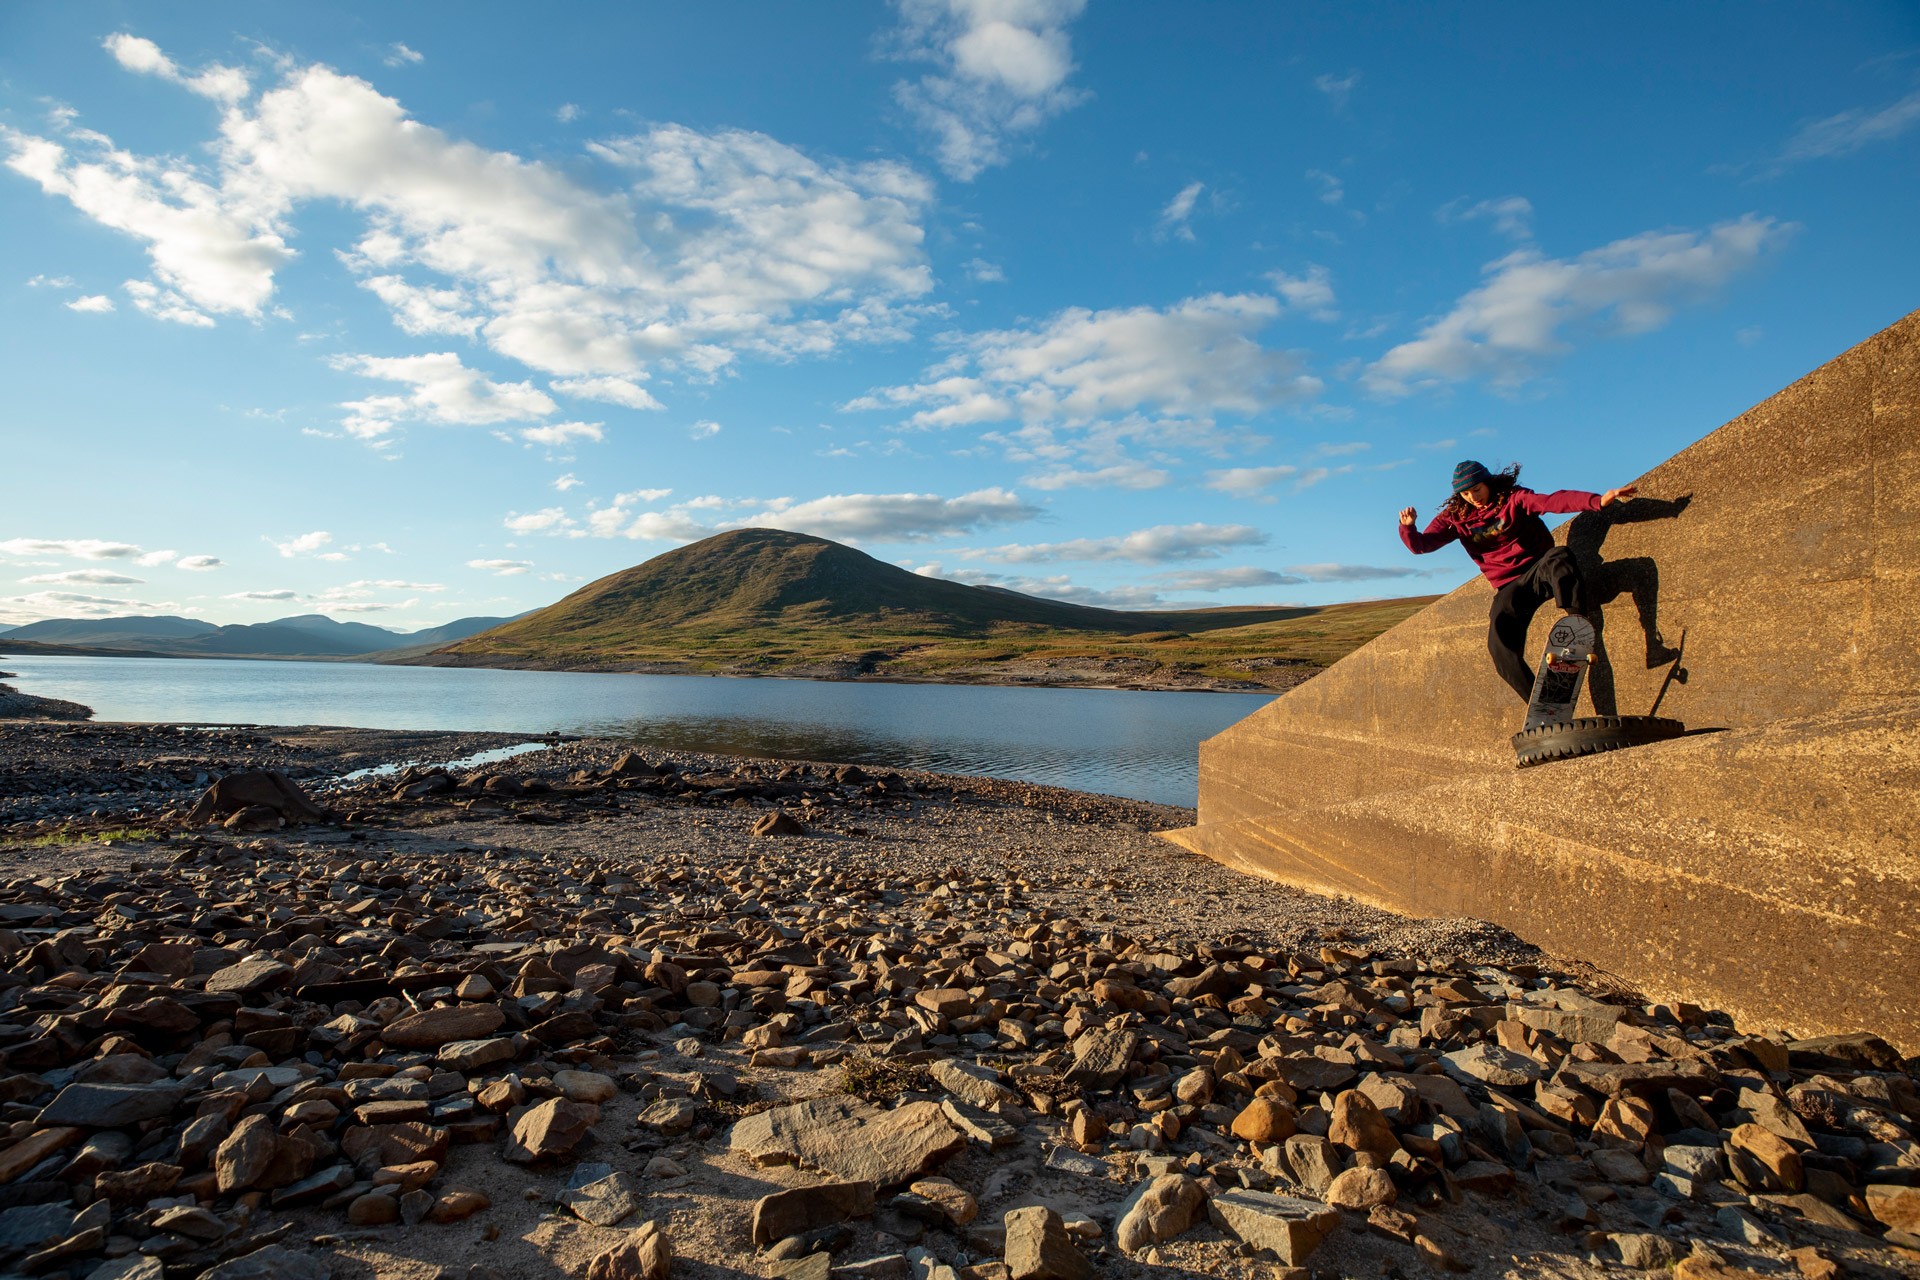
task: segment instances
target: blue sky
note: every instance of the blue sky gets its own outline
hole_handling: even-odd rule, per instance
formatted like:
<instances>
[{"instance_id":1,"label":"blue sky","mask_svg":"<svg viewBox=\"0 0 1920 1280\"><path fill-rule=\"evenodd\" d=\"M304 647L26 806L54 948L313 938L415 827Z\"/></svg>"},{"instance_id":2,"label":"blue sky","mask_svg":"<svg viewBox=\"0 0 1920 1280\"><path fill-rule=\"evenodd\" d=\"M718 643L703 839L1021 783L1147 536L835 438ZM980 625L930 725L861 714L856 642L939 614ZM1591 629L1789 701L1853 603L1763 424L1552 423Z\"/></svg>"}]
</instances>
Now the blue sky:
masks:
<instances>
[{"instance_id":1,"label":"blue sky","mask_svg":"<svg viewBox=\"0 0 1920 1280\"><path fill-rule=\"evenodd\" d=\"M1126 4L1064 0L907 0L893 5L15 4L0 8L0 210L11 496L0 522L0 621L155 612L243 622L311 611L403 629L545 605L581 583L719 530L763 524L832 536L922 572L1118 607L1345 600L1451 589L1468 575L1464 555L1408 556L1393 534L1398 507L1433 508L1457 459L1523 463L1535 488L1617 486L1920 303L1920 12L1912 4L1619 6Z\"/></svg>"}]
</instances>

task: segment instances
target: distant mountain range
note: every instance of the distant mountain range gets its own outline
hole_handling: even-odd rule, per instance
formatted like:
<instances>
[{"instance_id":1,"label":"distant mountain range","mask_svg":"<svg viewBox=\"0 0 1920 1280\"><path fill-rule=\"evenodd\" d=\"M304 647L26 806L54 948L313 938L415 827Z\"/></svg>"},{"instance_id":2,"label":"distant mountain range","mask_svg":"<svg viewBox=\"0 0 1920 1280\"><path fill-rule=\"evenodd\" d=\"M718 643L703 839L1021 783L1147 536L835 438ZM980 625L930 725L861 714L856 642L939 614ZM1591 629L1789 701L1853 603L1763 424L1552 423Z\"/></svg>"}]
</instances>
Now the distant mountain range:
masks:
<instances>
[{"instance_id":1,"label":"distant mountain range","mask_svg":"<svg viewBox=\"0 0 1920 1280\"><path fill-rule=\"evenodd\" d=\"M217 626L203 621L175 616L135 616L89 619L51 619L0 631L8 642L30 642L143 651L174 656L306 658L355 658L426 650L452 643L514 619L498 617L470 617L410 633L354 622L342 622L320 614L294 616L256 624Z\"/></svg>"}]
</instances>

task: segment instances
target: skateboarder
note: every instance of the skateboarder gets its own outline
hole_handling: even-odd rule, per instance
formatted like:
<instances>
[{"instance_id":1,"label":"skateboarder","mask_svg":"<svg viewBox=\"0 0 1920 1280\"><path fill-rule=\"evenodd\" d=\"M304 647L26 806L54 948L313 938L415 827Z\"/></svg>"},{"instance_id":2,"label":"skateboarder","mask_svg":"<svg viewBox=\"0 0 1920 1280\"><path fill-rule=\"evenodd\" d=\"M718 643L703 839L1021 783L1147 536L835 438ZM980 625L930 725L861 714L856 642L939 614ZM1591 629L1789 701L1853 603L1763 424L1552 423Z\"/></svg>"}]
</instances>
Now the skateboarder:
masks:
<instances>
[{"instance_id":1,"label":"skateboarder","mask_svg":"<svg viewBox=\"0 0 1920 1280\"><path fill-rule=\"evenodd\" d=\"M1634 495L1634 486L1623 486L1601 494L1567 490L1543 495L1517 485L1518 464L1494 474L1477 461L1462 461L1453 472L1453 496L1424 530L1415 529L1416 509L1408 507L1399 512L1399 530L1403 543L1415 554L1433 553L1458 538L1496 592L1491 608L1488 647L1498 672L1524 702L1532 697L1536 677L1522 652L1532 617L1543 604L1553 599L1566 613L1585 616L1588 606L1584 584L1571 551L1556 545L1540 515L1592 511Z\"/></svg>"}]
</instances>

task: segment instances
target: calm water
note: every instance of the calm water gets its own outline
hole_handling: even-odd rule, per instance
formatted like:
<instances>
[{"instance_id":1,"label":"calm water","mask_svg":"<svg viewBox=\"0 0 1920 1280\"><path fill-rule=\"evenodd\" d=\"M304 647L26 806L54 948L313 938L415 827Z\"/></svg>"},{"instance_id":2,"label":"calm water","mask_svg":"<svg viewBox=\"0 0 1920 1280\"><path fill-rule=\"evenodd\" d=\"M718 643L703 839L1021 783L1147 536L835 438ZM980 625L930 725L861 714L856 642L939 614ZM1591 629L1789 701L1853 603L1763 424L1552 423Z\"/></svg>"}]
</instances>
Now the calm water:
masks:
<instances>
[{"instance_id":1,"label":"calm water","mask_svg":"<svg viewBox=\"0 0 1920 1280\"><path fill-rule=\"evenodd\" d=\"M327 663L196 659L114 659L0 654L0 668L17 673L20 691L85 703L103 720L252 724L311 724L400 729L582 733L683 750L910 767L1011 778L1164 803L1193 805L1197 788L1196 744L1267 703L1266 695L870 684L618 674L465 670Z\"/></svg>"}]
</instances>

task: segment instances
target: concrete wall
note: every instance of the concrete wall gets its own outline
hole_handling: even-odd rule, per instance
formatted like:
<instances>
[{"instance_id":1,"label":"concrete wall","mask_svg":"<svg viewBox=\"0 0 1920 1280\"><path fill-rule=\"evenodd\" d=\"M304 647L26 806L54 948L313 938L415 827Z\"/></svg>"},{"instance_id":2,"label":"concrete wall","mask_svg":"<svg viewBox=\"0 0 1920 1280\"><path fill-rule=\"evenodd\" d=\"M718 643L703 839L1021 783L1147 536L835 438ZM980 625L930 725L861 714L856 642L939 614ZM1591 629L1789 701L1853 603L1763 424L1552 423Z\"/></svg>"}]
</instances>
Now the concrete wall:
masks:
<instances>
[{"instance_id":1,"label":"concrete wall","mask_svg":"<svg viewBox=\"0 0 1920 1280\"><path fill-rule=\"evenodd\" d=\"M1477 579L1201 747L1200 824L1170 838L1252 872L1418 914L1466 914L1497 921L1549 950L1598 962L1657 995L1695 999L1804 1033L1871 1027L1913 1053L1920 1045L1920 860L1913 839L1920 800L1920 311L1800 380L1639 479L1642 498L1621 509L1575 517L1556 532L1576 552L1601 601L1604 661L1592 680L1593 711L1677 716L1705 736L1517 772L1508 742L1523 708L1493 672L1484 647L1489 588ZM1615 485L1620 477L1563 477L1539 459L1526 477L1545 487ZM1556 611L1548 607L1534 625L1535 653Z\"/></svg>"}]
</instances>

